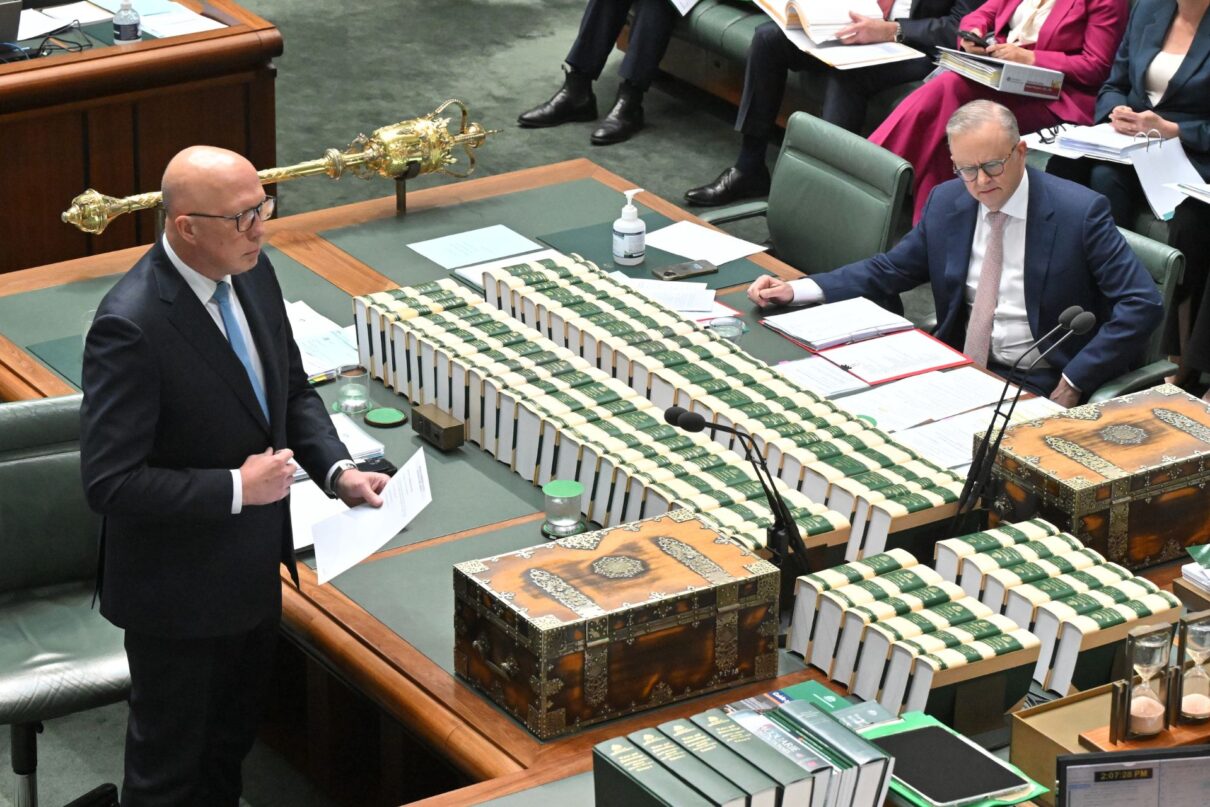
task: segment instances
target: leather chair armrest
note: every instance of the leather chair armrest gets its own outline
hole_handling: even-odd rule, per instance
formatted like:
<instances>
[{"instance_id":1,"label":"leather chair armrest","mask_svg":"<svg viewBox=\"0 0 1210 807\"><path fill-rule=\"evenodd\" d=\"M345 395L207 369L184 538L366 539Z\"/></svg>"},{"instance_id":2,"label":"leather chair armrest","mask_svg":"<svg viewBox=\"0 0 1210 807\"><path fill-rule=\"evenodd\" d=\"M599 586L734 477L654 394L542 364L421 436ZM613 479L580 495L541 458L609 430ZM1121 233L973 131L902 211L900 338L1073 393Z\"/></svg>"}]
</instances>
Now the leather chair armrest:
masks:
<instances>
[{"instance_id":1,"label":"leather chair armrest","mask_svg":"<svg viewBox=\"0 0 1210 807\"><path fill-rule=\"evenodd\" d=\"M1102 386L1093 393L1089 400L1092 404L1132 392L1146 389L1161 383L1165 377L1176 372L1177 366L1171 362L1164 360L1160 360L1121 375Z\"/></svg>"},{"instance_id":2,"label":"leather chair armrest","mask_svg":"<svg viewBox=\"0 0 1210 807\"><path fill-rule=\"evenodd\" d=\"M717 226L727 223L766 215L768 210L768 201L753 201L706 211L695 214L701 219L706 222Z\"/></svg>"}]
</instances>

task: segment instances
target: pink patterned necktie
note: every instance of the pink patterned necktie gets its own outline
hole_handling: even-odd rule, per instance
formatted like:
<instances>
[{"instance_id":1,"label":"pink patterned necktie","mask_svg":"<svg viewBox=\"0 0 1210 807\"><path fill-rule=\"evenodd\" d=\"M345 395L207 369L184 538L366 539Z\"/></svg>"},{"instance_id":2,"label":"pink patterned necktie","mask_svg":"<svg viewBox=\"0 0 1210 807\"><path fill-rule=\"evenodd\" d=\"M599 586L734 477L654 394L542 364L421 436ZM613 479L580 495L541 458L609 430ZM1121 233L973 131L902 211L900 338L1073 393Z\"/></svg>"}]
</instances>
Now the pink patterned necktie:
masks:
<instances>
[{"instance_id":1,"label":"pink patterned necktie","mask_svg":"<svg viewBox=\"0 0 1210 807\"><path fill-rule=\"evenodd\" d=\"M987 222L990 228L974 300L968 322L964 351L978 366L986 367L989 353L994 313L997 305L999 288L1003 265L1003 240L1005 223L1008 217L1001 210L987 213Z\"/></svg>"},{"instance_id":2,"label":"pink patterned necktie","mask_svg":"<svg viewBox=\"0 0 1210 807\"><path fill-rule=\"evenodd\" d=\"M882 12L882 16L884 20L889 19L889 15L893 6L894 0L877 0L878 6Z\"/></svg>"}]
</instances>

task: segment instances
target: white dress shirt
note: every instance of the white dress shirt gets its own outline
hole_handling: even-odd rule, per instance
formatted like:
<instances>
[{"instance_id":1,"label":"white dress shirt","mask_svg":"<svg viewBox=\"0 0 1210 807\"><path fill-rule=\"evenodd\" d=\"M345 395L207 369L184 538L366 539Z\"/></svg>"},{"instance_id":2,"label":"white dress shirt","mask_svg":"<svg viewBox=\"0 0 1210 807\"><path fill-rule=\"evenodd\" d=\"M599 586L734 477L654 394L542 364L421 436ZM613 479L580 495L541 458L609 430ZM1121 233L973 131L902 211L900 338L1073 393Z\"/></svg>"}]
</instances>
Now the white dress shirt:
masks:
<instances>
[{"instance_id":1,"label":"white dress shirt","mask_svg":"<svg viewBox=\"0 0 1210 807\"><path fill-rule=\"evenodd\" d=\"M1158 105L1166 91L1169 83L1183 62L1187 54L1161 51L1156 54L1145 73L1145 88L1150 102L1153 106Z\"/></svg>"},{"instance_id":2,"label":"white dress shirt","mask_svg":"<svg viewBox=\"0 0 1210 807\"><path fill-rule=\"evenodd\" d=\"M1055 5L1055 0L1023 0L1014 12L1009 23L1009 32L1006 37L1006 42L1020 46L1031 44L1036 44L1040 30L1049 16Z\"/></svg>"},{"instance_id":3,"label":"white dress shirt","mask_svg":"<svg viewBox=\"0 0 1210 807\"><path fill-rule=\"evenodd\" d=\"M1012 365L1035 340L1029 323L1024 294L1026 218L1028 205L1029 179L1025 172L1019 186L1001 209L1008 217L1005 223L1002 272L996 308L994 313L989 358L1005 365ZM989 230L986 218L989 210L981 204L973 236L964 297L968 307L972 305L985 252ZM795 305L804 305L824 302L824 295L817 283L808 277L789 281ZM1037 367L1049 366L1043 359Z\"/></svg>"}]
</instances>

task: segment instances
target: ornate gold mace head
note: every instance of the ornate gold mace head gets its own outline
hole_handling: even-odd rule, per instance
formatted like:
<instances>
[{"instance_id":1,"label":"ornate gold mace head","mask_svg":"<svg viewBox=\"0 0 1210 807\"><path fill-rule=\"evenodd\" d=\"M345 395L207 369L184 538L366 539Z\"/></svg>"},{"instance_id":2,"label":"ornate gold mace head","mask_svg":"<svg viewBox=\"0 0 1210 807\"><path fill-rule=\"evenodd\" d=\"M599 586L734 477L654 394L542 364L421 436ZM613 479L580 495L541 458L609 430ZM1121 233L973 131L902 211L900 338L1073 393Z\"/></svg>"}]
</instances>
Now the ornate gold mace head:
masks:
<instances>
[{"instance_id":1,"label":"ornate gold mace head","mask_svg":"<svg viewBox=\"0 0 1210 807\"><path fill-rule=\"evenodd\" d=\"M257 172L262 184L271 184L300 177L323 174L337 180L347 172L364 179L376 176L407 179L421 174L438 173L461 178L471 175L476 165L475 149L479 148L489 135L501 131L484 129L479 123L470 122L468 106L458 99L448 99L427 115L379 128L369 135L358 135L343 152L329 148L322 158L288 166L267 169ZM161 203L161 192L151 192L117 199L89 189L73 199L70 207L61 214L61 219L87 233L101 234L110 222L122 214L155 207ZM457 132L449 130L450 119L439 115L451 105L458 106L462 114ZM456 152L460 149L467 157L467 168L462 171L451 170L458 161Z\"/></svg>"}]
</instances>

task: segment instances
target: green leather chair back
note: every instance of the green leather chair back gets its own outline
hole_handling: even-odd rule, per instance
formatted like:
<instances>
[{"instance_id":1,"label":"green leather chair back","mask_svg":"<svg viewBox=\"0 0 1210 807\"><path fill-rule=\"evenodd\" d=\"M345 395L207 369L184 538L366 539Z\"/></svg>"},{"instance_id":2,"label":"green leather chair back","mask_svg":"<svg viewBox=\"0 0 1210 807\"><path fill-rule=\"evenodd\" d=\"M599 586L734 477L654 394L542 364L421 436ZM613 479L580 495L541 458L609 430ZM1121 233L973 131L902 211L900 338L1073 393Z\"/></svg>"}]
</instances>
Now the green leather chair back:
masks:
<instances>
[{"instance_id":1,"label":"green leather chair back","mask_svg":"<svg viewBox=\"0 0 1210 807\"><path fill-rule=\"evenodd\" d=\"M800 111L791 116L773 176L767 214L770 237L778 257L807 274L828 271L886 250L890 245L896 222L912 179L912 167L907 161L863 138Z\"/></svg>"},{"instance_id":2,"label":"green leather chair back","mask_svg":"<svg viewBox=\"0 0 1210 807\"><path fill-rule=\"evenodd\" d=\"M1123 228L1118 227L1120 233L1155 281L1162 297L1165 314L1170 314L1173 310L1176 291L1184 273L1185 257L1181 252L1168 245ZM1163 324L1151 334L1143 359L1144 364L1166 358L1162 345Z\"/></svg>"},{"instance_id":3,"label":"green leather chair back","mask_svg":"<svg viewBox=\"0 0 1210 807\"><path fill-rule=\"evenodd\" d=\"M0 404L0 593L89 579L96 573L99 518L87 507L81 483L79 444L79 414L81 395Z\"/></svg>"}]
</instances>

